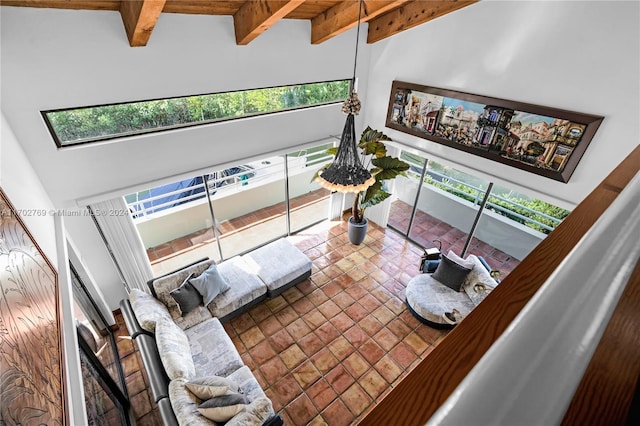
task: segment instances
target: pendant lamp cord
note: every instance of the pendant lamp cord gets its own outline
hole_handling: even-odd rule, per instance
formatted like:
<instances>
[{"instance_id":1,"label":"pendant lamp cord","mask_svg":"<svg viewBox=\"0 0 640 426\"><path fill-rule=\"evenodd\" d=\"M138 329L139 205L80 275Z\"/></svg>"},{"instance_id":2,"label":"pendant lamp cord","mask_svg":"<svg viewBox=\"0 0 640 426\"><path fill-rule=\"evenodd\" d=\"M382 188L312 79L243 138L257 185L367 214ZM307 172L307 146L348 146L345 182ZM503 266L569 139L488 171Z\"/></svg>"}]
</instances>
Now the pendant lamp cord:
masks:
<instances>
[{"instance_id":1,"label":"pendant lamp cord","mask_svg":"<svg viewBox=\"0 0 640 426\"><path fill-rule=\"evenodd\" d=\"M356 73L357 61L358 51L359 37L361 20L361 16L363 0L359 0L359 5L358 18L356 38L355 52L354 59L354 68L352 82L352 91L356 90L355 89Z\"/></svg>"}]
</instances>

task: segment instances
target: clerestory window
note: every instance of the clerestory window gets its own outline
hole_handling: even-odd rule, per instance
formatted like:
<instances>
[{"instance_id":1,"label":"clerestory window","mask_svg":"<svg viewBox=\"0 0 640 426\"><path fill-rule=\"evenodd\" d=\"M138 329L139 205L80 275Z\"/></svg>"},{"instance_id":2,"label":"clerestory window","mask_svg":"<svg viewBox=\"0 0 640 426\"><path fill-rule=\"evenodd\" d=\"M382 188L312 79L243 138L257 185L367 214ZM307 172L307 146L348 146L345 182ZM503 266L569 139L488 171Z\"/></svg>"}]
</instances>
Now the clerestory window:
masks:
<instances>
[{"instance_id":1,"label":"clerestory window","mask_svg":"<svg viewBox=\"0 0 640 426\"><path fill-rule=\"evenodd\" d=\"M330 81L209 94L132 102L44 111L42 114L56 144L59 148L123 137L204 124L341 102L348 96L350 79Z\"/></svg>"}]
</instances>

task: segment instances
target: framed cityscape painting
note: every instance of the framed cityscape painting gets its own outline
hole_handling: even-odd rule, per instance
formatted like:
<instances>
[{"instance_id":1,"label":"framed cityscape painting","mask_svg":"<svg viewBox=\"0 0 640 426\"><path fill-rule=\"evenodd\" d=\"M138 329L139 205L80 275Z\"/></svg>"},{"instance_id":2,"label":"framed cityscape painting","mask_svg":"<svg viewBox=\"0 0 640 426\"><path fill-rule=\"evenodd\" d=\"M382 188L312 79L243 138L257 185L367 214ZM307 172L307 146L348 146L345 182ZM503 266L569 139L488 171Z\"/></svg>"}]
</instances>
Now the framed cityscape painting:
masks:
<instances>
[{"instance_id":1,"label":"framed cityscape painting","mask_svg":"<svg viewBox=\"0 0 640 426\"><path fill-rule=\"evenodd\" d=\"M393 81L386 122L387 127L461 150L566 183L569 179L603 119L599 116L552 108L399 81Z\"/></svg>"}]
</instances>

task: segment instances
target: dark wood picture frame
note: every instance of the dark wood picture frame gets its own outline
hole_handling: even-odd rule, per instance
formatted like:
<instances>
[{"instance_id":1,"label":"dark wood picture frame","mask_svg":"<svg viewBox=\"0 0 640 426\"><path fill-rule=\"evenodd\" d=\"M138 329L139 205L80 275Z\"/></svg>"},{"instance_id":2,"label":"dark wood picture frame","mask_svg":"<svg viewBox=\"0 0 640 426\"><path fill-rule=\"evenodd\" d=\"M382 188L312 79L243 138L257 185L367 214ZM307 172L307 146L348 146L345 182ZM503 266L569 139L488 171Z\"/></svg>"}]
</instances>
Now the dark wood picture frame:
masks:
<instances>
[{"instance_id":1,"label":"dark wood picture frame","mask_svg":"<svg viewBox=\"0 0 640 426\"><path fill-rule=\"evenodd\" d=\"M45 214L37 209L21 211L16 210L0 187L0 398L2 405L0 412L0 424L45 425L65 425L69 424L63 364L64 360L62 321L60 309L58 274L26 227L20 216L24 214Z\"/></svg>"},{"instance_id":2,"label":"dark wood picture frame","mask_svg":"<svg viewBox=\"0 0 640 426\"><path fill-rule=\"evenodd\" d=\"M604 117L491 97L472 94L400 81L393 81L386 120L387 127L549 178L566 183L570 178Z\"/></svg>"}]
</instances>

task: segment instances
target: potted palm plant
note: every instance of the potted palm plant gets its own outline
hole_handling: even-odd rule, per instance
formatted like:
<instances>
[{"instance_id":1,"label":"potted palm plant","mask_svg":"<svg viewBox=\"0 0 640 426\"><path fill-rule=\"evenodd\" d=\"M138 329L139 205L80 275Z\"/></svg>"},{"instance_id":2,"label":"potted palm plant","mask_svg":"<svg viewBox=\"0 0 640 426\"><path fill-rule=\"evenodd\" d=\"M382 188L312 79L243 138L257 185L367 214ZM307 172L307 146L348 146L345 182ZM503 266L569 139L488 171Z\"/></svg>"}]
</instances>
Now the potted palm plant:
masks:
<instances>
[{"instance_id":1,"label":"potted palm plant","mask_svg":"<svg viewBox=\"0 0 640 426\"><path fill-rule=\"evenodd\" d=\"M387 156L387 148L383 141L391 141L389 137L383 133L368 126L362 133L358 145L362 155L365 160L363 165L375 179L374 183L366 189L355 193L352 209L352 215L348 223L348 234L351 242L356 245L362 243L366 235L368 223L365 213L366 208L379 204L392 195L387 190L386 181L391 180L400 175L404 175L411 165L395 157ZM336 155L338 147L328 149L327 154ZM314 177L330 165L330 163L321 168Z\"/></svg>"}]
</instances>

